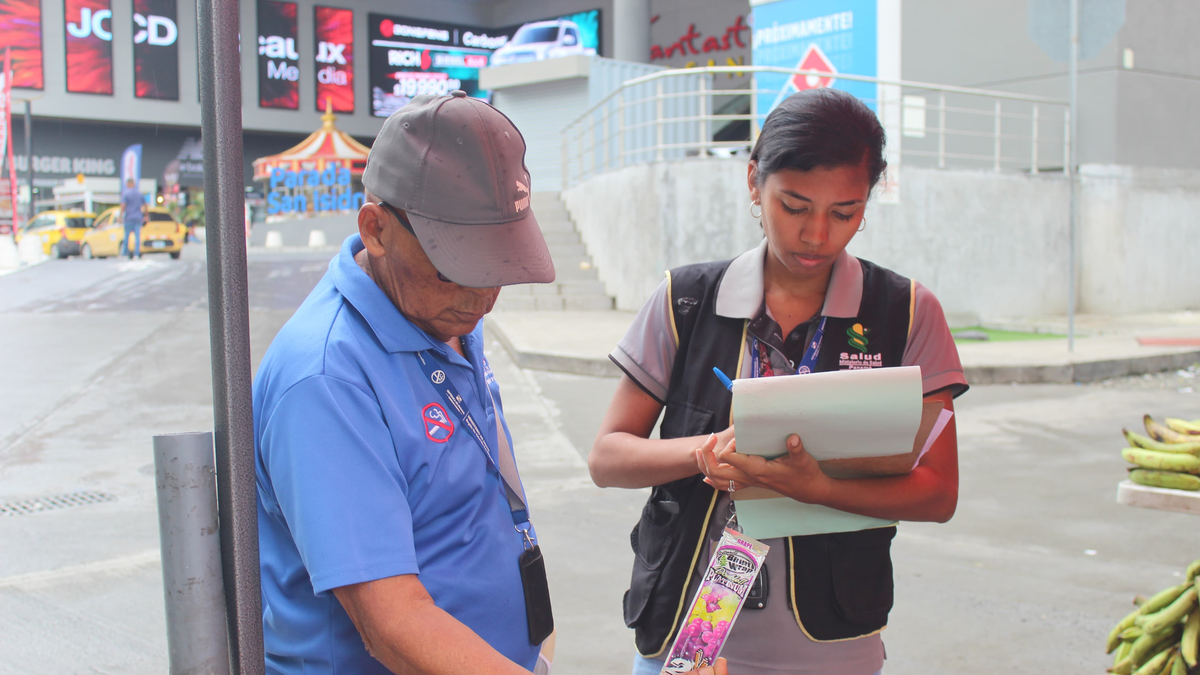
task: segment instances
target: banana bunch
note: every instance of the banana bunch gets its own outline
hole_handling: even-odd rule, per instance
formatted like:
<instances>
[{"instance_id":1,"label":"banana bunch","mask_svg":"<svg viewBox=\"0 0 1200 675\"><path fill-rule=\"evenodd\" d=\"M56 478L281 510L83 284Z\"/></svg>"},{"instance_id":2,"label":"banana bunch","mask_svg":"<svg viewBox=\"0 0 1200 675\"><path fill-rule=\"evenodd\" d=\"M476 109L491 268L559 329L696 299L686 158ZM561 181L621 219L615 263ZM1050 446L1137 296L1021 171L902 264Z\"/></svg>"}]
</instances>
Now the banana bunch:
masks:
<instances>
[{"instance_id":1,"label":"banana bunch","mask_svg":"<svg viewBox=\"0 0 1200 675\"><path fill-rule=\"evenodd\" d=\"M1148 437L1123 428L1123 434L1130 447L1122 449L1122 457L1136 468L1130 470L1130 479L1136 483L1155 487L1194 491L1200 491L1200 420L1190 422L1173 418L1165 418L1165 425L1155 421L1150 415L1145 415L1143 421Z\"/></svg>"},{"instance_id":2,"label":"banana bunch","mask_svg":"<svg viewBox=\"0 0 1200 675\"><path fill-rule=\"evenodd\" d=\"M1197 603L1200 592L1200 559L1189 564L1182 584L1164 590L1150 598L1141 601L1140 606L1119 622L1109 634L1106 645L1107 653L1114 653L1113 665L1108 672L1120 675L1185 675L1197 666L1200 646L1200 608Z\"/></svg>"}]
</instances>

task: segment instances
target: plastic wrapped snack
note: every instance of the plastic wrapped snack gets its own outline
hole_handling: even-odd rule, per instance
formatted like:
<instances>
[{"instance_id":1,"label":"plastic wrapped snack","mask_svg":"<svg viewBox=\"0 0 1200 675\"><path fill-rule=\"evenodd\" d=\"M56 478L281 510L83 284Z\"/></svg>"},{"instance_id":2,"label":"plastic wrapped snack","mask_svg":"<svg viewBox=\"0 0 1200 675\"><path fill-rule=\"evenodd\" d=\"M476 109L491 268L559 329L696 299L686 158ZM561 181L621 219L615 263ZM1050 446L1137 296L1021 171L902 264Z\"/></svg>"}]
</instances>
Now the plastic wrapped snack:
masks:
<instances>
[{"instance_id":1,"label":"plastic wrapped snack","mask_svg":"<svg viewBox=\"0 0 1200 675\"><path fill-rule=\"evenodd\" d=\"M725 529L691 605L691 610L665 662L662 673L666 675L679 675L714 663L717 658L766 558L769 547L732 529Z\"/></svg>"}]
</instances>

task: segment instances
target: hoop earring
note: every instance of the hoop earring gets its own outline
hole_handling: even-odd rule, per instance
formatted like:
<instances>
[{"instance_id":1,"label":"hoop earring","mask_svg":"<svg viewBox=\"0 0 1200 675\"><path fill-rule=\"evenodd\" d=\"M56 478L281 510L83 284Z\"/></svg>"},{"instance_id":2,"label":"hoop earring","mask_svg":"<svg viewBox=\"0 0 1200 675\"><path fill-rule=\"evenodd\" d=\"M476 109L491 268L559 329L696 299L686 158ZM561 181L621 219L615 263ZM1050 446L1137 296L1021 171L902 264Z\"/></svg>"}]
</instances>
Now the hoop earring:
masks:
<instances>
[{"instance_id":1,"label":"hoop earring","mask_svg":"<svg viewBox=\"0 0 1200 675\"><path fill-rule=\"evenodd\" d=\"M762 215L762 211L761 206L758 202L752 202L750 206L750 213L753 219L760 219ZM759 211L757 214L753 211L755 206L759 206Z\"/></svg>"},{"instance_id":2,"label":"hoop earring","mask_svg":"<svg viewBox=\"0 0 1200 675\"><path fill-rule=\"evenodd\" d=\"M857 232L861 232L865 230L867 220L866 220L865 216L864 216L858 229Z\"/></svg>"}]
</instances>

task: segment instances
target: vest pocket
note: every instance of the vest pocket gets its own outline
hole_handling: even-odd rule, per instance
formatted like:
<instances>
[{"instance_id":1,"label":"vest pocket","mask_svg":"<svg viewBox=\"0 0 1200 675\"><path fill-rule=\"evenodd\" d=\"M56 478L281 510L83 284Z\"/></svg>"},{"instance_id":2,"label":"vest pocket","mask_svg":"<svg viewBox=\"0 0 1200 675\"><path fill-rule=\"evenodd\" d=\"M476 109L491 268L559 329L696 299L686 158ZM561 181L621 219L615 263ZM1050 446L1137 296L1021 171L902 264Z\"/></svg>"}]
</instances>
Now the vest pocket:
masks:
<instances>
[{"instance_id":1,"label":"vest pocket","mask_svg":"<svg viewBox=\"0 0 1200 675\"><path fill-rule=\"evenodd\" d=\"M833 534L829 542L830 566L835 612L846 623L867 628L869 632L885 626L894 598L893 570L890 555L891 542L897 532L894 526L863 531Z\"/></svg>"},{"instance_id":2,"label":"vest pocket","mask_svg":"<svg viewBox=\"0 0 1200 675\"><path fill-rule=\"evenodd\" d=\"M712 427L714 412L685 401L668 401L660 428L660 437L666 439L701 435L716 431Z\"/></svg>"},{"instance_id":3,"label":"vest pocket","mask_svg":"<svg viewBox=\"0 0 1200 675\"><path fill-rule=\"evenodd\" d=\"M627 626L633 627L644 611L661 572L660 568L670 552L682 513L681 505L668 490L661 486L656 486L643 510L641 519L631 532L630 541L635 558L631 588L625 595L623 601L624 617Z\"/></svg>"}]
</instances>

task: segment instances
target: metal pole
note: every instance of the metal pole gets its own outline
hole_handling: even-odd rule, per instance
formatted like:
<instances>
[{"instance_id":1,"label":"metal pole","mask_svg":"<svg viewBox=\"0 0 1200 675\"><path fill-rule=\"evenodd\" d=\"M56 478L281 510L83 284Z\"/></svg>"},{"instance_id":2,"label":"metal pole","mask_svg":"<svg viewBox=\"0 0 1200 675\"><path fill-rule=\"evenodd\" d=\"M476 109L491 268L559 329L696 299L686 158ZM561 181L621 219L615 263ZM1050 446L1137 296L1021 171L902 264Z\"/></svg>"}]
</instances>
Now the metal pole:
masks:
<instances>
[{"instance_id":1,"label":"metal pole","mask_svg":"<svg viewBox=\"0 0 1200 675\"><path fill-rule=\"evenodd\" d=\"M622 168L625 164L625 110L623 92L617 94L616 98L617 114L617 152L618 166Z\"/></svg>"},{"instance_id":2,"label":"metal pole","mask_svg":"<svg viewBox=\"0 0 1200 675\"><path fill-rule=\"evenodd\" d=\"M221 558L212 432L156 435L153 440L160 535L161 559L166 610L170 675L228 675L230 666Z\"/></svg>"},{"instance_id":3,"label":"metal pole","mask_svg":"<svg viewBox=\"0 0 1200 675\"><path fill-rule=\"evenodd\" d=\"M32 130L31 111L32 101L27 99L25 102L24 123L25 147L25 152L27 163L27 170L29 186L29 203L27 209L27 215L26 224L33 218L35 213L34 192L34 178L35 174L33 157L32 152Z\"/></svg>"},{"instance_id":4,"label":"metal pole","mask_svg":"<svg viewBox=\"0 0 1200 675\"><path fill-rule=\"evenodd\" d=\"M759 136L760 128L758 113L758 99L759 95L756 74L752 74L750 86L751 88L751 128L750 147L753 148L757 141Z\"/></svg>"},{"instance_id":5,"label":"metal pole","mask_svg":"<svg viewBox=\"0 0 1200 675\"><path fill-rule=\"evenodd\" d=\"M1039 109L1037 104L1033 104L1031 120L1032 126L1031 141L1031 174L1035 175L1039 173L1038 161L1039 141Z\"/></svg>"},{"instance_id":6,"label":"metal pole","mask_svg":"<svg viewBox=\"0 0 1200 675\"><path fill-rule=\"evenodd\" d=\"M655 119L656 138L655 161L659 162L663 161L664 127L663 79L656 80Z\"/></svg>"},{"instance_id":7,"label":"metal pole","mask_svg":"<svg viewBox=\"0 0 1200 675\"><path fill-rule=\"evenodd\" d=\"M700 145L698 154L702 158L708 158L711 141L711 134L708 133L708 92L707 81L710 75L700 75L697 80L698 94L697 101L699 122L697 131L699 136Z\"/></svg>"},{"instance_id":8,"label":"metal pole","mask_svg":"<svg viewBox=\"0 0 1200 675\"><path fill-rule=\"evenodd\" d=\"M938 157L938 168L945 168L946 127L946 103L945 92L939 94L939 134Z\"/></svg>"},{"instance_id":9,"label":"metal pole","mask_svg":"<svg viewBox=\"0 0 1200 675\"><path fill-rule=\"evenodd\" d=\"M1070 0L1069 110L1069 161L1067 169L1069 188L1069 260L1068 273L1069 277L1068 304L1068 350L1074 352L1077 271L1076 249L1078 212L1076 179L1078 150L1077 145L1078 120L1077 97L1079 34L1079 7L1078 0Z\"/></svg>"},{"instance_id":10,"label":"metal pole","mask_svg":"<svg viewBox=\"0 0 1200 675\"><path fill-rule=\"evenodd\" d=\"M586 179L585 171L584 148L583 142L584 124L581 123L577 131L576 138L576 143L579 173L579 178L581 182Z\"/></svg>"},{"instance_id":11,"label":"metal pole","mask_svg":"<svg viewBox=\"0 0 1200 675\"><path fill-rule=\"evenodd\" d=\"M603 167L605 172L612 169L611 158L611 108L605 105L602 121L602 132L601 136L603 140Z\"/></svg>"},{"instance_id":12,"label":"metal pole","mask_svg":"<svg viewBox=\"0 0 1200 675\"><path fill-rule=\"evenodd\" d=\"M255 466L253 440L243 168L238 0L200 0L197 5L206 208L208 217L207 256L209 316L217 471L223 570L232 667L234 675L259 675L265 671L259 572Z\"/></svg>"},{"instance_id":13,"label":"metal pole","mask_svg":"<svg viewBox=\"0 0 1200 675\"><path fill-rule=\"evenodd\" d=\"M1001 117L1001 104L999 100L994 101L994 159L993 170L999 172L1001 168L1001 130L1002 126Z\"/></svg>"},{"instance_id":14,"label":"metal pole","mask_svg":"<svg viewBox=\"0 0 1200 675\"><path fill-rule=\"evenodd\" d=\"M561 151L562 173L561 181L563 190L567 189L571 186L570 175L568 143L568 135L571 128L564 129L561 135Z\"/></svg>"}]
</instances>

